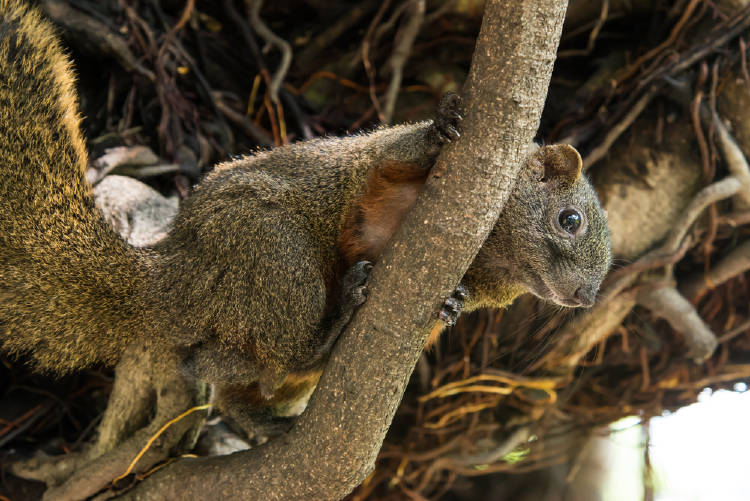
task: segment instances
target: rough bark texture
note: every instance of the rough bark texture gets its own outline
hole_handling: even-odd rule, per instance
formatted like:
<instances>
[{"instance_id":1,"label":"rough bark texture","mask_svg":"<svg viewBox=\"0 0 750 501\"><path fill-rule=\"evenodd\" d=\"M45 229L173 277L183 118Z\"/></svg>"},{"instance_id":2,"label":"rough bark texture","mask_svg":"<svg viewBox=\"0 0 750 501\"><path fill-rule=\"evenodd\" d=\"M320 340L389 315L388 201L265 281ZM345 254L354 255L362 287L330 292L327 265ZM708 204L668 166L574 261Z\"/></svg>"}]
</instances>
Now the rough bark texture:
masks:
<instances>
[{"instance_id":1,"label":"rough bark texture","mask_svg":"<svg viewBox=\"0 0 750 501\"><path fill-rule=\"evenodd\" d=\"M441 155L435 168L440 177L432 179L372 274L370 297L337 344L308 408L288 434L256 449L221 457L182 460L156 473L121 498L145 500L194 498L243 499L339 499L351 491L370 471L443 298L456 286L493 224L508 195L525 154L537 128L546 95L567 2L563 0L489 0L464 93L468 113L464 121L464 137Z\"/></svg>"}]
</instances>

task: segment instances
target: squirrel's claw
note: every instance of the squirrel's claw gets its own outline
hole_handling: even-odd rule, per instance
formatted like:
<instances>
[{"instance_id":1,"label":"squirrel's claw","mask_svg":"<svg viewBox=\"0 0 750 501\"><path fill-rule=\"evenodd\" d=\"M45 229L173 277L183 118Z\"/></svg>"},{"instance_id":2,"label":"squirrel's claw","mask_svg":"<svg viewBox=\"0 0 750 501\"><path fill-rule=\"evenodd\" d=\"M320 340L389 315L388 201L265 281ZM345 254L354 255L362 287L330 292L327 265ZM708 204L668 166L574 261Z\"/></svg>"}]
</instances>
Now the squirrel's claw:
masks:
<instances>
[{"instance_id":1,"label":"squirrel's claw","mask_svg":"<svg viewBox=\"0 0 750 501\"><path fill-rule=\"evenodd\" d=\"M442 143L449 143L460 138L460 133L453 125L449 124L445 124L442 128L437 130L437 132L439 139Z\"/></svg>"},{"instance_id":2,"label":"squirrel's claw","mask_svg":"<svg viewBox=\"0 0 750 501\"><path fill-rule=\"evenodd\" d=\"M437 114L432 125L437 143L442 144L449 143L461 137L459 132L460 124L463 118L461 112L462 102L461 97L454 93L448 93L443 96L437 108Z\"/></svg>"},{"instance_id":3,"label":"squirrel's claw","mask_svg":"<svg viewBox=\"0 0 750 501\"><path fill-rule=\"evenodd\" d=\"M461 301L463 301L467 300L470 296L468 290L464 285L460 284L459 284L453 292L451 297L455 298Z\"/></svg>"}]
</instances>

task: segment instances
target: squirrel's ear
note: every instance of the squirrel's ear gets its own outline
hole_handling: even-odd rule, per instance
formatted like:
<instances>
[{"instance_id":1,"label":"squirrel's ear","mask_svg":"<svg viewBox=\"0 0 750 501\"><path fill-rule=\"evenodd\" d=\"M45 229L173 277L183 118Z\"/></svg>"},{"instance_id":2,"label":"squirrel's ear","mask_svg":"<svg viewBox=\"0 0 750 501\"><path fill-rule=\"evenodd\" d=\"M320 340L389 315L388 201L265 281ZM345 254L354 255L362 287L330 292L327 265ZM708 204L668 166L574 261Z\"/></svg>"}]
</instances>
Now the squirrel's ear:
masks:
<instances>
[{"instance_id":1,"label":"squirrel's ear","mask_svg":"<svg viewBox=\"0 0 750 501\"><path fill-rule=\"evenodd\" d=\"M543 167L543 180L557 179L567 183L574 183L580 176L582 168L582 160L580 155L576 149L567 144L557 144L542 147L537 151L537 156Z\"/></svg>"}]
</instances>

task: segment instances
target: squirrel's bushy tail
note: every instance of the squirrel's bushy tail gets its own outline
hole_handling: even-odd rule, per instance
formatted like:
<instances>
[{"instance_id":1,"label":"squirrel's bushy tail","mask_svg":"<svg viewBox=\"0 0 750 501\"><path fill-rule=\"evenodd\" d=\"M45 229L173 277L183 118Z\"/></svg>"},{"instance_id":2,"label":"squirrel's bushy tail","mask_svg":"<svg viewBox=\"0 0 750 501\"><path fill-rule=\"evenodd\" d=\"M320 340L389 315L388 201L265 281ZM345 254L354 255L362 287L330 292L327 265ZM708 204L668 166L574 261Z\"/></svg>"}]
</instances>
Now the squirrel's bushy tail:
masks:
<instances>
[{"instance_id":1,"label":"squirrel's bushy tail","mask_svg":"<svg viewBox=\"0 0 750 501\"><path fill-rule=\"evenodd\" d=\"M92 190L85 178L87 154L79 127L79 118L71 65L61 48L53 29L36 10L17 0L0 0L0 345L12 353L32 352L39 367L60 372L100 361L113 363L135 329L143 330L144 306L143 287L148 275L148 260L146 255L124 243L103 220L95 208Z\"/></svg>"}]
</instances>

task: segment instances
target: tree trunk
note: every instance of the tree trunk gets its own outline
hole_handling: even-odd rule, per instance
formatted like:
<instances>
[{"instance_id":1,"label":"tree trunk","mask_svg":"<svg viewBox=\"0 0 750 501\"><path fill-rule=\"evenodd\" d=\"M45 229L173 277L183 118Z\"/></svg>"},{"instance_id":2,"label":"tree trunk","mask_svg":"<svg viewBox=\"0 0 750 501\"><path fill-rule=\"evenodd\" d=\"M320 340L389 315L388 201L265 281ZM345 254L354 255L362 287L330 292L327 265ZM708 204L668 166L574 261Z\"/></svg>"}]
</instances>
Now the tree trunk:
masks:
<instances>
[{"instance_id":1,"label":"tree trunk","mask_svg":"<svg viewBox=\"0 0 750 501\"><path fill-rule=\"evenodd\" d=\"M289 433L261 447L221 457L184 459L155 473L120 499L147 500L197 498L282 500L287 499L340 499L362 482L370 471L443 300L457 284L492 227L508 195L537 128L548 87L567 2L563 0L488 0L464 95L467 108L462 138L442 153L425 190L371 275L371 294L337 344L308 407Z\"/></svg>"}]
</instances>

